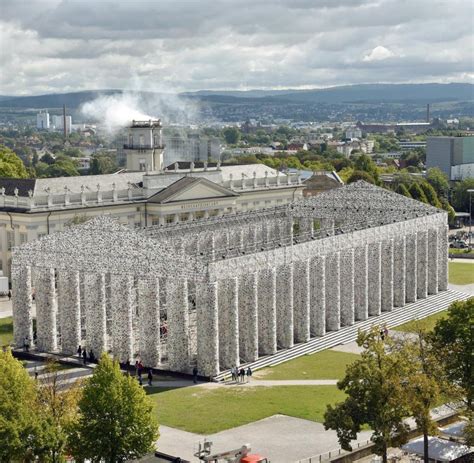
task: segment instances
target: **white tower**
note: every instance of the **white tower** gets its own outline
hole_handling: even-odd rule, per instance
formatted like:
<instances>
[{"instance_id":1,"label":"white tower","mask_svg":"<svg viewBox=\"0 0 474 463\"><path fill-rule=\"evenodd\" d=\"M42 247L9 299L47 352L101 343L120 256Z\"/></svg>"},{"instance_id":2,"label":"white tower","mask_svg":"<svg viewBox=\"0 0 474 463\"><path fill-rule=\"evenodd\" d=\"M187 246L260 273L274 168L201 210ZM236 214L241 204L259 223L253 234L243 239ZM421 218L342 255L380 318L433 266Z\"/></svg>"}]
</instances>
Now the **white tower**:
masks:
<instances>
[{"instance_id":1,"label":"white tower","mask_svg":"<svg viewBox=\"0 0 474 463\"><path fill-rule=\"evenodd\" d=\"M49 130L50 126L50 122L49 113L46 111L40 111L37 115L37 129L44 130Z\"/></svg>"},{"instance_id":2,"label":"white tower","mask_svg":"<svg viewBox=\"0 0 474 463\"><path fill-rule=\"evenodd\" d=\"M140 121L132 121L132 125L128 129L127 141L124 145L124 152L126 156L126 168L130 171L160 171L164 169L163 160L163 154L164 148L162 140L162 129L161 120Z\"/></svg>"}]
</instances>

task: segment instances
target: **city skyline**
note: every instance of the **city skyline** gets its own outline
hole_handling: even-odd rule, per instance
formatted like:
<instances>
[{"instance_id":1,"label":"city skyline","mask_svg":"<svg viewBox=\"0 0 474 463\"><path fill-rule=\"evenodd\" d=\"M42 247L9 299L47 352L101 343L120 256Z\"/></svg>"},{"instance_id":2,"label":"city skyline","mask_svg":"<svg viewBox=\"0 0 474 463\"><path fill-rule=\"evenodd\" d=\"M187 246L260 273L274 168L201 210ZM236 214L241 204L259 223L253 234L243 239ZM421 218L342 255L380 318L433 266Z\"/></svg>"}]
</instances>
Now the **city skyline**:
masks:
<instances>
[{"instance_id":1,"label":"city skyline","mask_svg":"<svg viewBox=\"0 0 474 463\"><path fill-rule=\"evenodd\" d=\"M21 95L110 88L127 88L168 92L235 89L319 88L338 85L381 82L390 83L413 82L473 82L472 27L473 5L465 0L451 2L418 0L410 2L387 0L292 1L282 0L270 4L264 1L174 2L126 1L106 2L44 0L6 1L0 7L0 38L3 65L0 75L0 94Z\"/></svg>"}]
</instances>

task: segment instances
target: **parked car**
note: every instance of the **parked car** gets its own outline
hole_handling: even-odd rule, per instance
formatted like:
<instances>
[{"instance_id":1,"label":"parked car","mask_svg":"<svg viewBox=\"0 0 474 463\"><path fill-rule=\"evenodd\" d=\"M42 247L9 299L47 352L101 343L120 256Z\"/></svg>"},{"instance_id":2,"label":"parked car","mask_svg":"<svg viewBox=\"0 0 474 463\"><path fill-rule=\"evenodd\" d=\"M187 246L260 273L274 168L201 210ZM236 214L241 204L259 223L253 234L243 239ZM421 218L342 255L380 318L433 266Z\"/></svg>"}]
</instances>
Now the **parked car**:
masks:
<instances>
[{"instance_id":1,"label":"parked car","mask_svg":"<svg viewBox=\"0 0 474 463\"><path fill-rule=\"evenodd\" d=\"M468 244L464 241L462 240L458 240L451 243L450 244L450 248L461 249L463 249L468 248Z\"/></svg>"}]
</instances>

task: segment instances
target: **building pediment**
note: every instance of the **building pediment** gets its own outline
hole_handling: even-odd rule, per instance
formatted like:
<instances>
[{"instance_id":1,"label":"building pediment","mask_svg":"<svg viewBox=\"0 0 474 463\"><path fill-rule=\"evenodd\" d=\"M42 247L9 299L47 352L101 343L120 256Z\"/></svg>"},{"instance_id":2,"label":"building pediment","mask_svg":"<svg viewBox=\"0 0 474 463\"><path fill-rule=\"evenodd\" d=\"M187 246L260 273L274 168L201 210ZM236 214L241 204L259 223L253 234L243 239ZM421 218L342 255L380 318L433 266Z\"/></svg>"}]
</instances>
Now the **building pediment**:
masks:
<instances>
[{"instance_id":1,"label":"building pediment","mask_svg":"<svg viewBox=\"0 0 474 463\"><path fill-rule=\"evenodd\" d=\"M238 194L204 178L190 177L183 177L163 190L149 198L148 202L164 204L168 203L202 199L208 199L232 197L238 196Z\"/></svg>"}]
</instances>

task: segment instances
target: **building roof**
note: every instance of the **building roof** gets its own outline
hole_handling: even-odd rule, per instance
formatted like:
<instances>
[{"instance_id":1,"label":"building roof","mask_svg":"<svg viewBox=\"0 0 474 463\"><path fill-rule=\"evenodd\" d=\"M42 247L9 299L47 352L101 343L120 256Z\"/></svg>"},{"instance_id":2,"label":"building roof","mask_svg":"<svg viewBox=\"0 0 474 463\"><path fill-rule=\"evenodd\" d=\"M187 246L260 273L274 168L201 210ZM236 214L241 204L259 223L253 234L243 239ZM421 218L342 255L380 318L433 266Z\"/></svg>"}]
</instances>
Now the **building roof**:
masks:
<instances>
[{"instance_id":1,"label":"building roof","mask_svg":"<svg viewBox=\"0 0 474 463\"><path fill-rule=\"evenodd\" d=\"M0 178L0 188L5 188L5 194L12 196L14 195L15 188L18 188L18 195L20 196L29 197L29 191L34 191L37 179L28 179L6 178Z\"/></svg>"},{"instance_id":2,"label":"building roof","mask_svg":"<svg viewBox=\"0 0 474 463\"><path fill-rule=\"evenodd\" d=\"M474 453L474 447L469 447L469 446L439 438L430 436L428 438L429 458L435 460L445 462L450 462L457 459ZM424 448L423 437L413 440L402 446L402 450L412 453L423 456L424 452Z\"/></svg>"},{"instance_id":3,"label":"building roof","mask_svg":"<svg viewBox=\"0 0 474 463\"><path fill-rule=\"evenodd\" d=\"M460 421L453 423L445 427L439 428L440 432L445 435L460 438L458 437L463 437L465 428L467 423L466 421Z\"/></svg>"},{"instance_id":4,"label":"building roof","mask_svg":"<svg viewBox=\"0 0 474 463\"><path fill-rule=\"evenodd\" d=\"M144 173L142 172L123 172L125 173L64 177L48 178L26 179L0 178L0 188L5 187L5 195L14 195L14 189L18 188L19 192L19 196L28 197L28 190L33 191L33 196L43 196L48 193L55 194L64 194L66 185L70 193L80 193L83 186L86 192L97 191L97 185L99 184L102 191L113 189L112 185L115 184L116 190L127 190L129 182L135 186L140 186Z\"/></svg>"}]
</instances>

